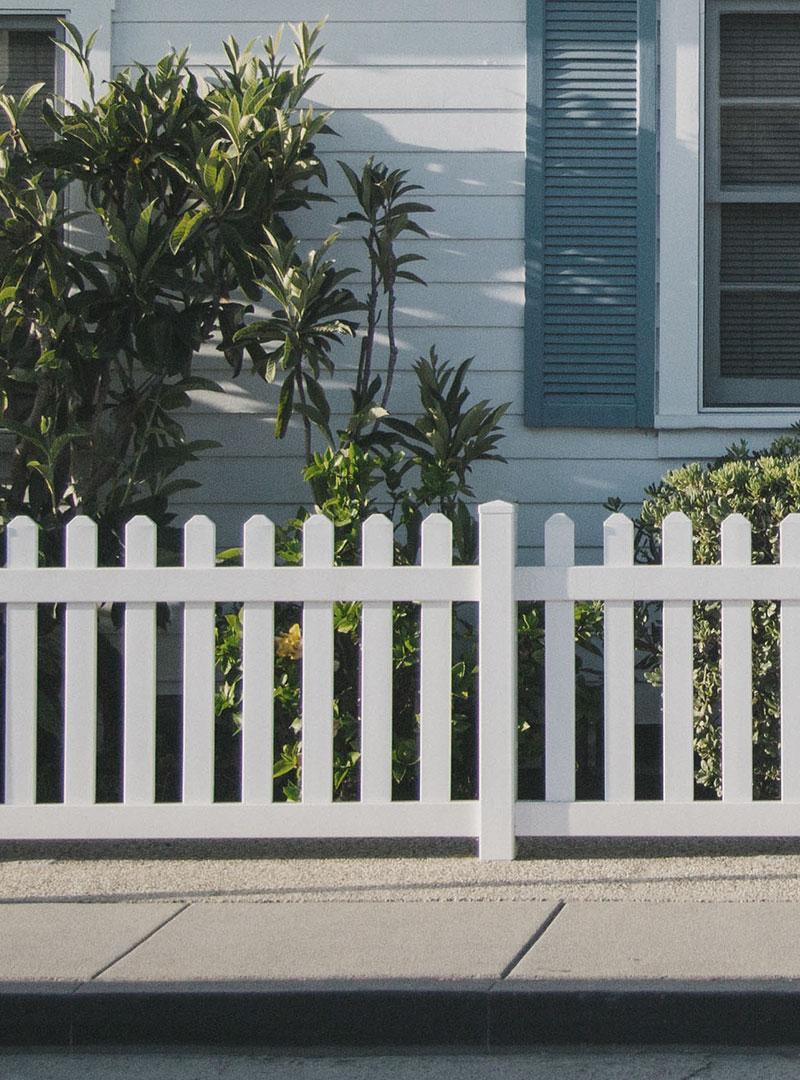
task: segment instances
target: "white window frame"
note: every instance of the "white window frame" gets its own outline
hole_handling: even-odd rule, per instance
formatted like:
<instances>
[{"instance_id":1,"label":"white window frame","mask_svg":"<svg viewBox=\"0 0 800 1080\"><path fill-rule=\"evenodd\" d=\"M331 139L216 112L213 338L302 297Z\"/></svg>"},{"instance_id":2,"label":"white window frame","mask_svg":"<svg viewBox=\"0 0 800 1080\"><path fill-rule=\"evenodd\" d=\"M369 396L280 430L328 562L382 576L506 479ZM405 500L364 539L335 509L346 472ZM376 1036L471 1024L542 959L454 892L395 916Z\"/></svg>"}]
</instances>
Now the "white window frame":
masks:
<instances>
[{"instance_id":1,"label":"white window frame","mask_svg":"<svg viewBox=\"0 0 800 1080\"><path fill-rule=\"evenodd\" d=\"M660 166L659 231L659 331L656 427L662 429L714 428L775 428L799 417L800 405L784 407L704 406L702 402L703 222L704 188L703 163L704 42L705 0L662 0L660 18L660 118L659 141Z\"/></svg>"}]
</instances>

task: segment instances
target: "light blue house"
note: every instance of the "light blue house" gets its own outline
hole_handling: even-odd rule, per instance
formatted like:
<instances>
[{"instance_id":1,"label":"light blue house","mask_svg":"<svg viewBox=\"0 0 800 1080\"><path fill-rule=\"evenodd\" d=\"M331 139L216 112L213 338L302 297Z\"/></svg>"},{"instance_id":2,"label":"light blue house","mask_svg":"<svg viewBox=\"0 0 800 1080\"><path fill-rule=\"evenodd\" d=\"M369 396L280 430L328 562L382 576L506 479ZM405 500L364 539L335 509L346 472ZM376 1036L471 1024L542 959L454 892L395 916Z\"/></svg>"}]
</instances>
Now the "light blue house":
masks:
<instances>
[{"instance_id":1,"label":"light blue house","mask_svg":"<svg viewBox=\"0 0 800 1080\"><path fill-rule=\"evenodd\" d=\"M338 139L329 139L331 192L346 197L347 185L334 163L338 157L357 167L371 154L409 172L437 213L427 221L431 238L411 245L426 255L427 290L409 285L400 302L401 364L436 346L448 360L475 355L471 388L476 396L513 402L506 424L508 468L492 467L478 477L479 497L507 497L519 503L522 559L538 560L544 519L559 509L577 519L579 547L596 548L604 500L611 494L635 504L644 486L686 459L713 457L737 437L763 444L800 414L800 0L524 0L403 0L241 0L227 12L209 0L68 0L19 0L0 7L0 79L22 78L18 32L45 38L62 14L85 30L100 27L94 62L101 77L135 61L155 62L172 44L189 46L196 66L222 61L221 40L231 33L242 43L273 32L283 22L327 20L315 105L333 109ZM205 488L185 496L183 515L211 506L221 528L233 530L256 507L284 518L299 500L300 442L274 443L269 429L273 395L244 376L227 384L227 396L200 395L189 425L191 436L219 438L224 449L195 468ZM310 240L328 235L343 205L310 213L302 227ZM338 252L343 264L359 264L361 245L345 233ZM399 377L397 406L410 408L411 380ZM70 70L60 73L68 97L83 93ZM229 375L209 351L206 366L224 381ZM342 382L355 356L343 351L338 364Z\"/></svg>"}]
</instances>

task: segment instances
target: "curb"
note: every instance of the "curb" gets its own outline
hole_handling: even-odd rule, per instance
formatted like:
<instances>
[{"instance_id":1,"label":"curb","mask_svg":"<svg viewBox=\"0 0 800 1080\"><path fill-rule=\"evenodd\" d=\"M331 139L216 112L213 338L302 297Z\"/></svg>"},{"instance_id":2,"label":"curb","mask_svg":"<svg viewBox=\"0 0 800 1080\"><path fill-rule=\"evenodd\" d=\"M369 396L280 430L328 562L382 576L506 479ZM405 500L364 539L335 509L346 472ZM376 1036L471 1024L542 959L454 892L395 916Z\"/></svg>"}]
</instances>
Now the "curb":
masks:
<instances>
[{"instance_id":1,"label":"curb","mask_svg":"<svg viewBox=\"0 0 800 1080\"><path fill-rule=\"evenodd\" d=\"M0 997L0 1046L200 1045L327 1046L456 1046L489 1049L551 1044L657 1044L680 1043L744 1045L800 1044L800 990L757 988L716 990L712 988L649 990L551 990L499 987L467 989L403 989L157 990L148 989L80 994L60 991L4 992Z\"/></svg>"}]
</instances>

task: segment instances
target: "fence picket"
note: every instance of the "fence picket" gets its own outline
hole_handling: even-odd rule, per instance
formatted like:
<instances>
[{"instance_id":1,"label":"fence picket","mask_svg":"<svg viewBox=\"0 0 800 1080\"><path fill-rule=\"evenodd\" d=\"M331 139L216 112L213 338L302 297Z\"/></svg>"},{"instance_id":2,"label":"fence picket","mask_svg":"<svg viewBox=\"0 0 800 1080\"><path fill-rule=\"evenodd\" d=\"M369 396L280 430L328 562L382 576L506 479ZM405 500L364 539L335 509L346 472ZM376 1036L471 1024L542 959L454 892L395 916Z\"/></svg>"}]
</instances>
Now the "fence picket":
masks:
<instances>
[{"instance_id":1,"label":"fence picket","mask_svg":"<svg viewBox=\"0 0 800 1080\"><path fill-rule=\"evenodd\" d=\"M615 802L632 802L635 792L634 662L633 605L628 601L606 601L604 605L604 704L605 726L605 800ZM633 522L624 515L617 513L612 515L604 522L604 565L608 567L625 567L633 565Z\"/></svg>"},{"instance_id":2,"label":"fence picket","mask_svg":"<svg viewBox=\"0 0 800 1080\"><path fill-rule=\"evenodd\" d=\"M517 653L515 575L516 547L516 508L500 500L479 506L479 563L481 570L481 588L479 612L479 807L480 811L479 856L482 860L508 860L514 857L516 846L515 814L517 794Z\"/></svg>"},{"instance_id":3,"label":"fence picket","mask_svg":"<svg viewBox=\"0 0 800 1080\"><path fill-rule=\"evenodd\" d=\"M241 795L243 802L249 804L268 804L273 800L274 661L274 605L270 603L246 602L242 609L242 762ZM262 569L274 566L275 526L265 515L254 515L245 524L243 532L243 562L245 567Z\"/></svg>"},{"instance_id":4,"label":"fence picket","mask_svg":"<svg viewBox=\"0 0 800 1080\"><path fill-rule=\"evenodd\" d=\"M572 802L575 797L576 750L575 745L575 611L573 602L550 601L545 604L545 795L547 801ZM574 566L575 526L566 514L555 514L545 523L545 565L563 567Z\"/></svg>"},{"instance_id":5,"label":"fence picket","mask_svg":"<svg viewBox=\"0 0 800 1080\"><path fill-rule=\"evenodd\" d=\"M5 803L11 805L30 805L36 802L37 689L37 608L35 604L7 604L6 623L6 674L5 701L6 707L4 773ZM12 570L34 568L38 565L38 527L31 519L19 516L10 521L7 527L7 567Z\"/></svg>"},{"instance_id":6,"label":"fence picket","mask_svg":"<svg viewBox=\"0 0 800 1080\"><path fill-rule=\"evenodd\" d=\"M302 802L312 804L326 804L332 802L333 778L333 698L334 680L333 657L333 604L314 601L304 604L302 642L302 678L301 699L302 721L302 769L301 784ZM314 515L305 522L303 533L303 566L321 568L333 566L334 524L323 515Z\"/></svg>"},{"instance_id":7,"label":"fence picket","mask_svg":"<svg viewBox=\"0 0 800 1080\"><path fill-rule=\"evenodd\" d=\"M145 805L155 802L156 605L152 602L135 602L126 604L124 626L123 700L124 722L123 802L136 805ZM143 568L156 566L156 527L151 520L143 516L136 516L127 524L125 532L125 568Z\"/></svg>"},{"instance_id":8,"label":"fence picket","mask_svg":"<svg viewBox=\"0 0 800 1080\"><path fill-rule=\"evenodd\" d=\"M66 604L65 621L64 672L64 802L69 805L91 805L95 802L97 722L97 611L94 603L75 602ZM71 568L88 568L97 566L97 526L88 517L76 517L66 526L66 567Z\"/></svg>"},{"instance_id":9,"label":"fence picket","mask_svg":"<svg viewBox=\"0 0 800 1080\"><path fill-rule=\"evenodd\" d=\"M449 801L451 793L451 743L452 649L452 606L450 602L423 602L421 609L420 704L420 801L428 803L441 803ZM442 514L430 514L422 524L421 561L424 567L442 568L452 565L452 524Z\"/></svg>"},{"instance_id":10,"label":"fence picket","mask_svg":"<svg viewBox=\"0 0 800 1080\"><path fill-rule=\"evenodd\" d=\"M724 801L738 803L751 802L753 792L752 683L751 601L747 600L722 601L721 652L722 765L722 795ZM725 519L721 531L722 566L749 566L751 562L751 526L745 517L736 513Z\"/></svg>"},{"instance_id":11,"label":"fence picket","mask_svg":"<svg viewBox=\"0 0 800 1080\"><path fill-rule=\"evenodd\" d=\"M800 682L797 677L800 670L800 601L782 601L781 606L781 669L780 673L781 699L781 793L783 802L800 803ZM800 514L791 514L782 522L780 533L780 556L781 566L800 568Z\"/></svg>"},{"instance_id":12,"label":"fence picket","mask_svg":"<svg viewBox=\"0 0 800 1080\"><path fill-rule=\"evenodd\" d=\"M392 603L364 601L362 608L361 637L361 798L362 802L385 803L391 802L392 766ZM389 519L381 515L372 515L364 524L362 531L362 566L382 569L393 565L393 526Z\"/></svg>"},{"instance_id":13,"label":"fence picket","mask_svg":"<svg viewBox=\"0 0 800 1080\"><path fill-rule=\"evenodd\" d=\"M693 606L691 601L664 601L662 617L663 693L663 798L669 802L692 802L694 796L693 703ZM682 513L672 512L662 522L662 564L666 567L692 567L692 528L690 520Z\"/></svg>"},{"instance_id":14,"label":"fence picket","mask_svg":"<svg viewBox=\"0 0 800 1080\"><path fill-rule=\"evenodd\" d=\"M201 806L212 803L214 796L214 695L215 691L214 640L215 612L213 603L189 601L184 604L183 713L183 779L182 802ZM212 575L215 562L215 525L206 516L195 515L184 526L184 567L207 569Z\"/></svg>"}]
</instances>

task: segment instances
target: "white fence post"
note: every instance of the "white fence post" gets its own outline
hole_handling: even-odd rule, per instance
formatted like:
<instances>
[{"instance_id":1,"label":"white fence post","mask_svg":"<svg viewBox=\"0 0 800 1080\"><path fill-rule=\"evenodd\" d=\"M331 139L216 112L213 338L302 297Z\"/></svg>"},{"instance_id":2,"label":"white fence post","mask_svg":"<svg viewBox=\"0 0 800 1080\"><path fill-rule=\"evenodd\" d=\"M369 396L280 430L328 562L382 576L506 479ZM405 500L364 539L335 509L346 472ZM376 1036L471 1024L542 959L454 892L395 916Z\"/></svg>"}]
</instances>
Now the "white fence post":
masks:
<instances>
[{"instance_id":1,"label":"white fence post","mask_svg":"<svg viewBox=\"0 0 800 1080\"><path fill-rule=\"evenodd\" d=\"M604 677L605 801L610 802L633 802L635 793L634 663L633 602L616 600L604 602ZM604 565L611 567L633 566L633 522L622 513L614 513L604 522Z\"/></svg>"},{"instance_id":2,"label":"white fence post","mask_svg":"<svg viewBox=\"0 0 800 1080\"><path fill-rule=\"evenodd\" d=\"M37 694L37 608L35 604L7 604L6 619L5 759L4 763L5 803L12 805L32 805L36 800ZM35 569L38 564L38 526L27 517L15 517L6 527L8 570Z\"/></svg>"},{"instance_id":3,"label":"white fence post","mask_svg":"<svg viewBox=\"0 0 800 1080\"><path fill-rule=\"evenodd\" d=\"M575 797L576 751L575 746L575 608L572 602L549 601L545 605L545 797L547 801L572 802ZM574 563L575 535L574 523L567 515L559 513L550 517L545 525L545 565L549 567L571 567Z\"/></svg>"},{"instance_id":4,"label":"white fence post","mask_svg":"<svg viewBox=\"0 0 800 1080\"><path fill-rule=\"evenodd\" d=\"M123 677L124 737L123 802L133 804L149 804L155 802L156 676L156 606L152 601L128 603L125 608ZM156 566L156 527L148 517L136 516L128 523L125 530L125 568L147 568Z\"/></svg>"},{"instance_id":5,"label":"white fence post","mask_svg":"<svg viewBox=\"0 0 800 1080\"><path fill-rule=\"evenodd\" d=\"M183 780L182 801L189 804L202 805L214 803L214 736L215 732L214 699L215 687L214 632L215 616L214 603L191 601L184 604L183 723ZM188 568L205 569L213 575L215 563L215 525L207 517L196 515L187 522L184 529L184 565Z\"/></svg>"},{"instance_id":6,"label":"white fence post","mask_svg":"<svg viewBox=\"0 0 800 1080\"><path fill-rule=\"evenodd\" d=\"M333 657L333 607L331 603L314 601L305 603L303 615L301 708L302 714L302 753L301 796L303 803L324 804L332 802L333 780L333 701L334 678ZM307 519L303 531L303 567L325 568L333 566L334 527L332 521L323 515L319 514Z\"/></svg>"},{"instance_id":7,"label":"white fence post","mask_svg":"<svg viewBox=\"0 0 800 1080\"><path fill-rule=\"evenodd\" d=\"M781 796L784 802L800 803L800 601L782 601L781 606L781 668L780 677L781 699ZM795 568L795 573L800 572L800 514L790 514L782 523L780 529L780 557L781 565Z\"/></svg>"},{"instance_id":8,"label":"white fence post","mask_svg":"<svg viewBox=\"0 0 800 1080\"><path fill-rule=\"evenodd\" d=\"M693 698L693 620L692 601L663 601L662 628L663 681L663 797L666 802L692 802L694 797ZM664 519L662 525L662 564L666 567L691 568L692 563L692 528L690 520L683 513L673 512Z\"/></svg>"},{"instance_id":9,"label":"white fence post","mask_svg":"<svg viewBox=\"0 0 800 1080\"><path fill-rule=\"evenodd\" d=\"M64 731L64 803L74 805L91 805L95 802L97 722L97 611L95 603L71 602L66 605L65 626ZM92 568L97 566L97 526L89 517L76 517L66 527L66 567L71 568Z\"/></svg>"},{"instance_id":10,"label":"white fence post","mask_svg":"<svg viewBox=\"0 0 800 1080\"><path fill-rule=\"evenodd\" d=\"M275 651L274 634L274 604L249 602L242 607L242 759L241 796L244 803L266 804L272 802L273 788L274 662ZM274 566L275 526L265 515L255 515L245 523L243 565L248 568L266 569Z\"/></svg>"},{"instance_id":11,"label":"white fence post","mask_svg":"<svg viewBox=\"0 0 800 1080\"><path fill-rule=\"evenodd\" d=\"M507 860L514 858L516 847L515 809L517 790L517 629L515 583L516 551L516 511L513 505L499 500L479 506L480 607L479 612L479 785L480 819L479 855L482 860Z\"/></svg>"},{"instance_id":12,"label":"white fence post","mask_svg":"<svg viewBox=\"0 0 800 1080\"><path fill-rule=\"evenodd\" d=\"M722 764L722 795L725 802L746 803L752 801L753 785L752 668L751 600L730 600L722 602L721 652ZM751 566L751 525L743 515L733 514L724 520L721 531L722 566Z\"/></svg>"},{"instance_id":13,"label":"white fence post","mask_svg":"<svg viewBox=\"0 0 800 1080\"><path fill-rule=\"evenodd\" d=\"M392 642L393 623L391 602L364 602L362 606L361 641L361 729L360 734L361 756L360 795L363 802L390 803L392 782L392 687L393 683ZM362 566L373 568L387 568L393 565L393 526L389 519L381 515L371 515L362 527Z\"/></svg>"},{"instance_id":14,"label":"white fence post","mask_svg":"<svg viewBox=\"0 0 800 1080\"><path fill-rule=\"evenodd\" d=\"M428 803L442 803L451 800L451 773L452 647L452 604L446 601L434 601L421 604L420 713L420 801ZM452 523L439 513L428 516L421 526L421 562L423 567L444 568L452 565Z\"/></svg>"}]
</instances>

